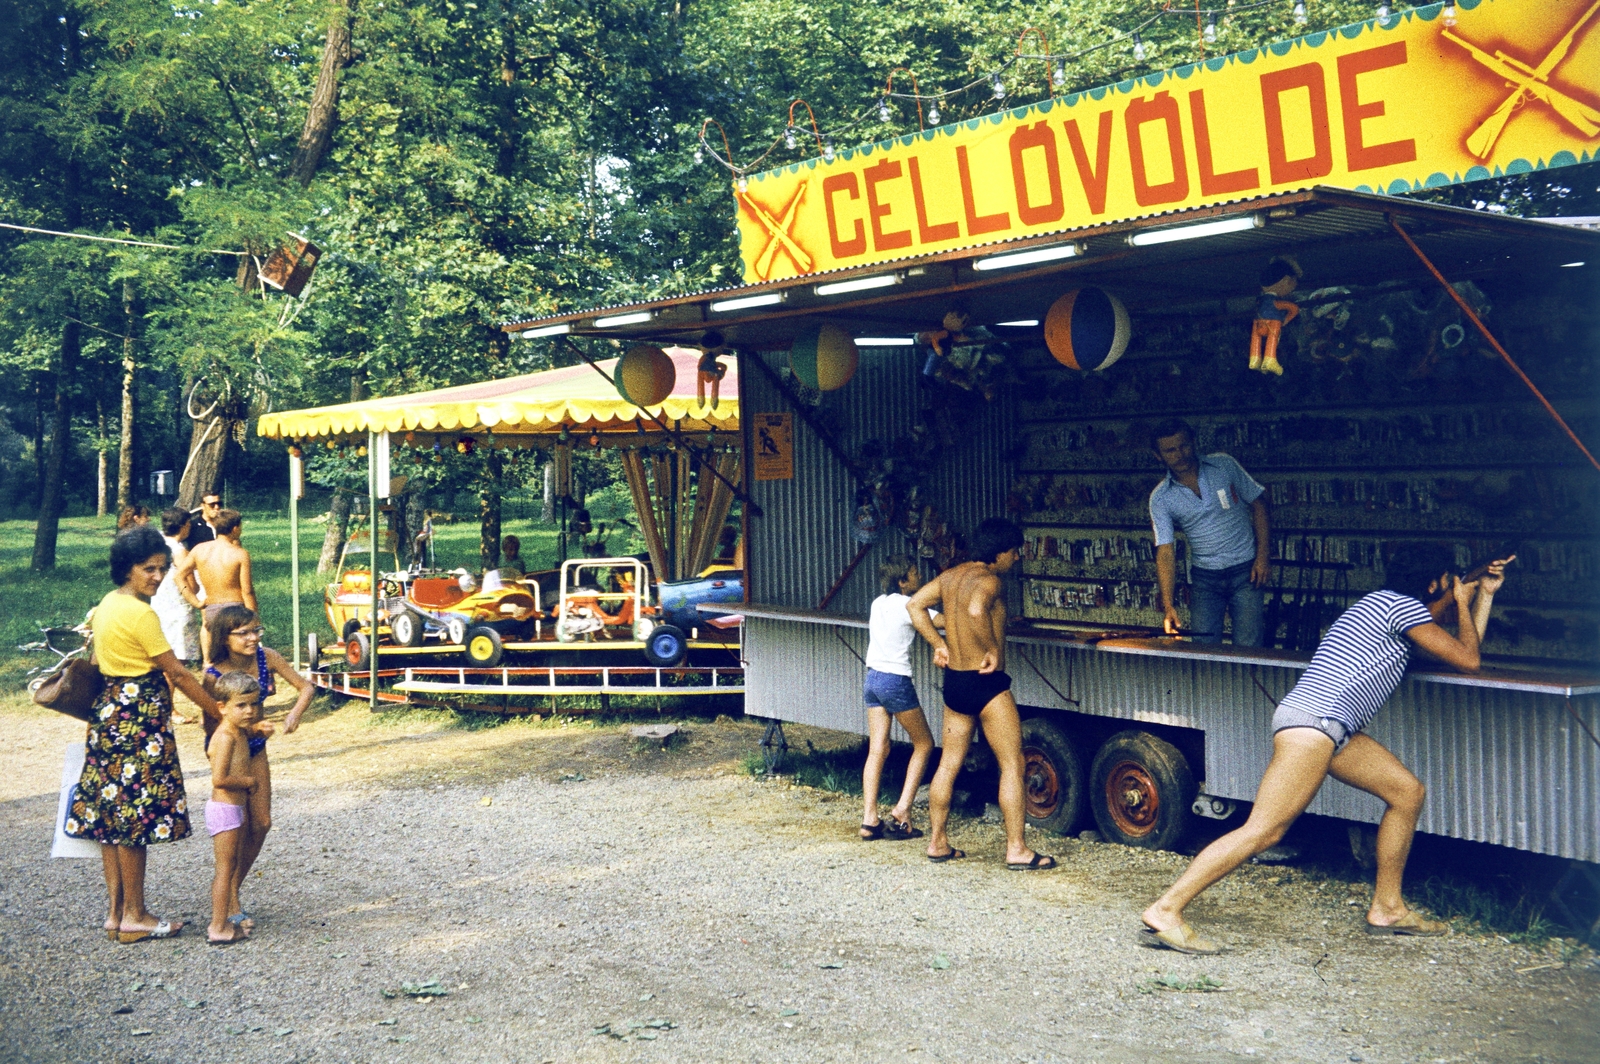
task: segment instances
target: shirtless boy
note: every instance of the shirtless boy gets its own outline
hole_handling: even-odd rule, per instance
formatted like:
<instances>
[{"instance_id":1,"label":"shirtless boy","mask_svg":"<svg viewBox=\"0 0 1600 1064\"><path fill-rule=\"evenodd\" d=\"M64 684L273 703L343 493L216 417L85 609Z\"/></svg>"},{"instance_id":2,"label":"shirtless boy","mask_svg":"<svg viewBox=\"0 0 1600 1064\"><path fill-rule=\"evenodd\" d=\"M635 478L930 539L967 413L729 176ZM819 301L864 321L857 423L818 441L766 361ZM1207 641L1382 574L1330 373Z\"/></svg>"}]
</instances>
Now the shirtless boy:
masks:
<instances>
[{"instance_id":1,"label":"shirtless boy","mask_svg":"<svg viewBox=\"0 0 1600 1064\"><path fill-rule=\"evenodd\" d=\"M245 812L250 796L260 785L250 772L246 729L259 724L261 690L257 679L244 673L227 673L216 681L221 721L206 750L212 769L212 795L205 808L206 827L213 840L216 866L212 890L212 917L207 929L209 943L222 946L245 939L250 931L229 920L229 910L237 890L237 874L245 836Z\"/></svg>"},{"instance_id":2,"label":"shirtless boy","mask_svg":"<svg viewBox=\"0 0 1600 1064\"><path fill-rule=\"evenodd\" d=\"M1001 771L998 798L1004 821L1007 866L1020 871L1055 868L1056 858L1031 851L1024 842L1023 762L1020 718L1004 668L1006 619L1001 577L1015 565L1023 538L1020 528L1006 519L992 518L981 523L975 538L974 560L954 567L936 577L910 598L906 608L917 631L933 648L934 665L945 669L944 692L943 754L930 788L930 831L928 859L938 863L966 856L950 844L946 830L955 779L965 759L975 728L980 722ZM943 612L947 635L941 639L928 610Z\"/></svg>"},{"instance_id":3,"label":"shirtless boy","mask_svg":"<svg viewBox=\"0 0 1600 1064\"><path fill-rule=\"evenodd\" d=\"M237 511L223 509L213 523L218 539L203 543L191 550L173 577L186 600L203 614L205 628L208 634L217 614L227 605L240 604L253 611L258 609L252 581L250 555L240 544L242 517ZM203 604L190 588L188 577L191 573L196 575L207 596ZM209 665L209 635L200 642L206 654L205 663Z\"/></svg>"}]
</instances>

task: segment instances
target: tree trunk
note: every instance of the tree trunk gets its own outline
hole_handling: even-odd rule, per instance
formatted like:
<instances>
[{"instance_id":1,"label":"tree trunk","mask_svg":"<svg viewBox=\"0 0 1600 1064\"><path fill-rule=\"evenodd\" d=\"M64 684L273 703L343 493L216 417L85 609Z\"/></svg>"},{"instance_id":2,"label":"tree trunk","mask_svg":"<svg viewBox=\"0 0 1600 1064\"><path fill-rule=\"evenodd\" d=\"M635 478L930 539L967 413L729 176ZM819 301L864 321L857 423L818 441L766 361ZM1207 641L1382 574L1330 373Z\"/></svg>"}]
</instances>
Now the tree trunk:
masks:
<instances>
[{"instance_id":1,"label":"tree trunk","mask_svg":"<svg viewBox=\"0 0 1600 1064\"><path fill-rule=\"evenodd\" d=\"M33 447L36 479L33 500L34 509L38 510L42 505L46 473L47 451L46 446L45 378L45 374L36 374L34 392L35 404L33 430Z\"/></svg>"},{"instance_id":2,"label":"tree trunk","mask_svg":"<svg viewBox=\"0 0 1600 1064\"><path fill-rule=\"evenodd\" d=\"M488 448L486 455L487 481L480 495L480 557L482 569L487 571L498 567L500 558L501 518L501 496L503 459L500 452Z\"/></svg>"},{"instance_id":3,"label":"tree trunk","mask_svg":"<svg viewBox=\"0 0 1600 1064\"><path fill-rule=\"evenodd\" d=\"M50 449L44 472L42 497L36 526L31 568L36 572L55 568L59 521L65 502L65 469L67 453L71 445L69 393L74 379L81 342L80 329L77 322L69 320L63 324L55 387Z\"/></svg>"},{"instance_id":4,"label":"tree trunk","mask_svg":"<svg viewBox=\"0 0 1600 1064\"><path fill-rule=\"evenodd\" d=\"M554 506L555 498L555 465L553 458L545 463L543 471L543 495L541 513L541 521L546 524L553 524L555 520L555 510Z\"/></svg>"},{"instance_id":5,"label":"tree trunk","mask_svg":"<svg viewBox=\"0 0 1600 1064\"><path fill-rule=\"evenodd\" d=\"M318 167L331 145L332 135L338 119L339 74L352 60L351 31L354 19L355 0L347 0L333 17L328 29L317 80L300 139L290 166L290 176L304 188L310 186Z\"/></svg>"},{"instance_id":6,"label":"tree trunk","mask_svg":"<svg viewBox=\"0 0 1600 1064\"><path fill-rule=\"evenodd\" d=\"M510 177L515 173L519 146L517 111L519 93L516 27L513 16L508 10L503 18L502 27L500 85L495 91L497 98L497 161L496 172L503 177Z\"/></svg>"},{"instance_id":7,"label":"tree trunk","mask_svg":"<svg viewBox=\"0 0 1600 1064\"><path fill-rule=\"evenodd\" d=\"M133 484L135 408L134 375L135 367L133 334L135 321L132 282L126 280L123 285L124 321L121 396L121 417L117 482L117 505L119 509L133 503L134 491Z\"/></svg>"},{"instance_id":8,"label":"tree trunk","mask_svg":"<svg viewBox=\"0 0 1600 1064\"><path fill-rule=\"evenodd\" d=\"M318 574L324 576L330 573L336 568L346 537L351 507L350 496L347 492L336 491L331 499L326 530L317 568Z\"/></svg>"},{"instance_id":9,"label":"tree trunk","mask_svg":"<svg viewBox=\"0 0 1600 1064\"><path fill-rule=\"evenodd\" d=\"M96 517L106 517L108 498L108 453L105 446L106 422L102 400L96 400L97 479L97 498Z\"/></svg>"},{"instance_id":10,"label":"tree trunk","mask_svg":"<svg viewBox=\"0 0 1600 1064\"><path fill-rule=\"evenodd\" d=\"M210 415L191 421L191 440L188 460L181 479L175 505L192 510L198 507L202 498L207 494L220 493L224 476L228 442L232 432L232 422L220 405Z\"/></svg>"},{"instance_id":11,"label":"tree trunk","mask_svg":"<svg viewBox=\"0 0 1600 1064\"><path fill-rule=\"evenodd\" d=\"M404 523L409 535L414 536L423 529L427 504L426 492L421 491L409 492L405 497ZM401 544L404 557L408 559L408 565L426 564L425 553L415 550L412 542L408 541Z\"/></svg>"}]
</instances>

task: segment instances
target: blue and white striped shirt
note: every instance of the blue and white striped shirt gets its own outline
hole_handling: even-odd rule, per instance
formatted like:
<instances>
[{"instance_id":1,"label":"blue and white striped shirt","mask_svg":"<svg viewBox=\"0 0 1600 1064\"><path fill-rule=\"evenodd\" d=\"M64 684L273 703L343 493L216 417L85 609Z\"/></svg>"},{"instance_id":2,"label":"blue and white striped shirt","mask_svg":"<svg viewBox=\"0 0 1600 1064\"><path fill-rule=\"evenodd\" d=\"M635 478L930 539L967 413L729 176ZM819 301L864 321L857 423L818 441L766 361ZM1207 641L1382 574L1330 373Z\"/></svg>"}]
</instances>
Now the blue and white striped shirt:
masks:
<instances>
[{"instance_id":1,"label":"blue and white striped shirt","mask_svg":"<svg viewBox=\"0 0 1600 1064\"><path fill-rule=\"evenodd\" d=\"M1417 599L1389 590L1378 590L1361 598L1337 618L1317 649L1306 672L1279 704L1340 721L1351 735L1364 729L1401 681L1413 646L1403 633L1412 628L1434 621L1430 611Z\"/></svg>"}]
</instances>

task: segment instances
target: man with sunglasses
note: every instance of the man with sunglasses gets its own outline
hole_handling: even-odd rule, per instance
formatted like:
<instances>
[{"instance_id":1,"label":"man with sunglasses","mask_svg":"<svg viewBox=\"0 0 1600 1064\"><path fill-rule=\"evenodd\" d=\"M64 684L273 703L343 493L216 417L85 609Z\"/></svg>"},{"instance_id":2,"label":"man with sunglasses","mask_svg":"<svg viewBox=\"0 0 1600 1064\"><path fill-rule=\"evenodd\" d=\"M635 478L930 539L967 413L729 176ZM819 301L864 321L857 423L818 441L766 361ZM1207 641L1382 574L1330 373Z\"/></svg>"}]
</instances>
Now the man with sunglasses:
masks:
<instances>
[{"instance_id":1,"label":"man with sunglasses","mask_svg":"<svg viewBox=\"0 0 1600 1064\"><path fill-rule=\"evenodd\" d=\"M209 542L217 538L215 524L221 512L221 496L214 491L202 496L200 509L196 511L191 511L190 531L185 540L185 547L191 551L201 543Z\"/></svg>"}]
</instances>

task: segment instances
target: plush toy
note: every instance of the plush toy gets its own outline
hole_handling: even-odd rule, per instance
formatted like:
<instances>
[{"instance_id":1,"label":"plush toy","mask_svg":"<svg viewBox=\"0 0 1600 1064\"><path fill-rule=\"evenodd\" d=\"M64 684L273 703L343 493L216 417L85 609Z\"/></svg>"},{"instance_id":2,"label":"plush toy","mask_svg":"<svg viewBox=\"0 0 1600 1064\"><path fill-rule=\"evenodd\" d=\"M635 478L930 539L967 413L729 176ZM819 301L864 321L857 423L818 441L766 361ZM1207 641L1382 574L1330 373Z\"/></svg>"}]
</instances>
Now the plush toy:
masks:
<instances>
[{"instance_id":1,"label":"plush toy","mask_svg":"<svg viewBox=\"0 0 1600 1064\"><path fill-rule=\"evenodd\" d=\"M708 384L710 391L710 408L714 408L718 401L721 382L729 368L720 362L718 356L725 353L723 348L724 340L721 334L715 331L708 331L701 339L702 356L697 365L697 404L702 408L707 407L706 396Z\"/></svg>"},{"instance_id":2,"label":"plush toy","mask_svg":"<svg viewBox=\"0 0 1600 1064\"><path fill-rule=\"evenodd\" d=\"M1292 260L1285 258L1274 258L1260 274L1261 293L1252 327L1249 361L1249 369L1281 376L1283 370L1276 356L1282 328L1300 312L1298 306L1287 298L1295 289L1302 274L1300 267Z\"/></svg>"}]
</instances>

